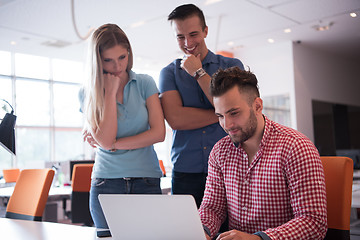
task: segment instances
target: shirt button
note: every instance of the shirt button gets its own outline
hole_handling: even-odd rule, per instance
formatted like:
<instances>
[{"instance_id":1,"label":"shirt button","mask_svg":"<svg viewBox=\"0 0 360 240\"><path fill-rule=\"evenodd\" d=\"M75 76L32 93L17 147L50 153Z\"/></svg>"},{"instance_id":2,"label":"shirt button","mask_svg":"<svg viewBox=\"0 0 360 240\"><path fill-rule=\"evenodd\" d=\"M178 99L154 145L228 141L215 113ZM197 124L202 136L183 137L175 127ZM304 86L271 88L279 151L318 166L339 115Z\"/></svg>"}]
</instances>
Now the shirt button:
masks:
<instances>
[{"instance_id":1,"label":"shirt button","mask_svg":"<svg viewBox=\"0 0 360 240\"><path fill-rule=\"evenodd\" d=\"M208 148L206 147L202 148L205 150Z\"/></svg>"},{"instance_id":2,"label":"shirt button","mask_svg":"<svg viewBox=\"0 0 360 240\"><path fill-rule=\"evenodd\" d=\"M205 134L207 132L205 130L201 133Z\"/></svg>"},{"instance_id":3,"label":"shirt button","mask_svg":"<svg viewBox=\"0 0 360 240\"><path fill-rule=\"evenodd\" d=\"M244 206L243 205L242 210L246 211L248 209Z\"/></svg>"}]
</instances>

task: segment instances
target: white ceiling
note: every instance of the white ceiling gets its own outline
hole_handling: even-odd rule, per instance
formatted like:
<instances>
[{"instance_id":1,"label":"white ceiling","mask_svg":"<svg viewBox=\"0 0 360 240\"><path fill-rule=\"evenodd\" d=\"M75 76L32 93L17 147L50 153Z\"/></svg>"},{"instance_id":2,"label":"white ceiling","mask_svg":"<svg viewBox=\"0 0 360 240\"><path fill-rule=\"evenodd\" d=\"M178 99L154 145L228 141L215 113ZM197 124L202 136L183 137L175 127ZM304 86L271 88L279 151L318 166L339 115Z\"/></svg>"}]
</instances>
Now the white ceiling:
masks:
<instances>
[{"instance_id":1,"label":"white ceiling","mask_svg":"<svg viewBox=\"0 0 360 240\"><path fill-rule=\"evenodd\" d=\"M287 41L300 41L307 46L336 54L356 60L360 60L360 0L224 0L208 5L205 0L195 0L191 2L203 9L209 28L209 34L206 40L208 46L212 51L223 50L239 53L241 49L261 46L268 43L266 39L273 38L275 44ZM118 24L127 34L131 41L135 57L134 67L144 69L150 67L157 70L166 65L181 53L178 49L172 29L167 19L167 15L177 6L187 2L176 0L171 1L167 0L74 0L75 22L81 36L85 36L89 30L109 22ZM60 58L78 60L85 60L87 43L77 36L73 26L71 14L71 0L0 0L0 50L32 54ZM328 31L316 31L312 26L332 24ZM58 47L43 45L46 43L55 44L64 43L65 47ZM141 21L146 21L143 25L136 27L130 26ZM358 17L354 18L350 17L350 12L356 12ZM290 28L292 33L283 33L285 28ZM11 41L17 42L11 46ZM233 42L232 47L227 44Z\"/></svg>"}]
</instances>

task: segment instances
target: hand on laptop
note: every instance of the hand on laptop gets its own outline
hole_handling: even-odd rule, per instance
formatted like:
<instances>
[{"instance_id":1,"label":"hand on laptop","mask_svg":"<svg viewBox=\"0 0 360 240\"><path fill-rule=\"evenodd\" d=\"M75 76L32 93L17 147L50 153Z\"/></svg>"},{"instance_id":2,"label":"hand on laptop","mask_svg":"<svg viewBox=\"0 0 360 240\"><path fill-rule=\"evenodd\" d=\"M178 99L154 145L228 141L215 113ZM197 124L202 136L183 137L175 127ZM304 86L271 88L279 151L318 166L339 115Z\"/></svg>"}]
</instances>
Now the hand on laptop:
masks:
<instances>
[{"instance_id":1,"label":"hand on laptop","mask_svg":"<svg viewBox=\"0 0 360 240\"><path fill-rule=\"evenodd\" d=\"M256 235L250 234L236 230L230 230L219 235L216 239L217 240L261 240L261 238L260 237ZM211 238L207 235L206 234L207 240L211 240Z\"/></svg>"},{"instance_id":2,"label":"hand on laptop","mask_svg":"<svg viewBox=\"0 0 360 240\"><path fill-rule=\"evenodd\" d=\"M204 231L206 238L206 240L212 240L212 238L205 232Z\"/></svg>"}]
</instances>

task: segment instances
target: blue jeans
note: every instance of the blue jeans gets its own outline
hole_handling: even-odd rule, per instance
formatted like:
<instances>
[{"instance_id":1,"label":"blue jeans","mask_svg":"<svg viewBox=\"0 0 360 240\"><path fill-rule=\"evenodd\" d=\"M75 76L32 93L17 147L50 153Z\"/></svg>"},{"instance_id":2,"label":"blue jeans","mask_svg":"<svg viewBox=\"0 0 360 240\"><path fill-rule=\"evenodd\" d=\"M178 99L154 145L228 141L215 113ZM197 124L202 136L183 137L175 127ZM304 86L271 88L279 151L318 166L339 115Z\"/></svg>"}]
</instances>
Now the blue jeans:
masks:
<instances>
[{"instance_id":1,"label":"blue jeans","mask_svg":"<svg viewBox=\"0 0 360 240\"><path fill-rule=\"evenodd\" d=\"M204 194L206 181L207 173L186 173L173 171L172 176L172 194L188 194L192 195L195 199L197 207L199 208Z\"/></svg>"},{"instance_id":2,"label":"blue jeans","mask_svg":"<svg viewBox=\"0 0 360 240\"><path fill-rule=\"evenodd\" d=\"M99 231L103 230L109 234L109 228L99 202L98 197L99 194L161 194L160 182L160 178L122 178L112 179L96 178L91 180L90 199L90 210L92 218L97 229L99 236ZM107 233L106 236L110 236Z\"/></svg>"}]
</instances>

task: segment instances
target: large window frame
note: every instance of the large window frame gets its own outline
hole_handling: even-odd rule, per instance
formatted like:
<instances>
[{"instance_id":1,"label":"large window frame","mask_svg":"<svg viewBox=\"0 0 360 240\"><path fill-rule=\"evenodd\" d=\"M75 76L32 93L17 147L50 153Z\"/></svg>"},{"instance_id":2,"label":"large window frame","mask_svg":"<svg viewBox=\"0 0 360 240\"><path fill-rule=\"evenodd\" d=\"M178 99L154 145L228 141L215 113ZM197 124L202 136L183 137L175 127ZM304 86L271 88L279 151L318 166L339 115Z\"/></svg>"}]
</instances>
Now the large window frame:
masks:
<instances>
[{"instance_id":1,"label":"large window frame","mask_svg":"<svg viewBox=\"0 0 360 240\"><path fill-rule=\"evenodd\" d=\"M84 121L83 116L79 111L80 105L77 95L73 103L77 109L72 111L72 115L63 111L59 114L67 114L70 116L64 116L69 118L79 114L81 117L81 121L77 123L62 121L62 124L58 124L56 117L60 110L57 107L57 103L56 90L58 86L72 87L80 89L82 85L84 63L44 57L0 51L0 63L3 63L0 68L0 98L5 98L13 107L17 116L17 121L15 129L17 154L15 157L0 146L0 169L16 167L23 169L28 168L39 168L55 166L59 166L59 162L65 162L71 160L85 160L94 159L95 155L95 151L86 143L82 141L81 135ZM42 123L24 120L22 114L32 106L31 100L23 99L23 93L19 97L19 84L23 82L29 83L26 89L31 87L32 83L40 85L47 84L48 94L48 103L45 97L42 101L47 103L41 107L49 109L36 109L33 114L34 117L48 114L49 119ZM170 161L170 154L172 138L172 130L166 123L167 129L166 138L164 142L153 144L159 159L163 160L169 176L171 176L172 165ZM66 134L78 139L76 148L82 150L72 155L72 150L65 151L68 143L64 137ZM31 71L28 75L26 69L19 70L19 64L26 64L34 59L38 59L41 62L33 68L26 67ZM158 75L157 71L144 71L148 74L152 75L158 85ZM59 66L53 63L60 63L60 65L64 65L66 69L60 69L53 66ZM43 146L34 145L34 150L28 150L28 147L37 143ZM57 151L62 153L63 158L57 156ZM24 56L23 62L15 58ZM25 111L20 105L22 101L25 106ZM141 70L137 69L134 72L141 73ZM3 84L5 78L7 81L7 85ZM71 81L72 77L76 81ZM40 92L35 94L44 94ZM0 120L2 116L0 111Z\"/></svg>"},{"instance_id":2,"label":"large window frame","mask_svg":"<svg viewBox=\"0 0 360 240\"><path fill-rule=\"evenodd\" d=\"M0 149L0 169L15 167L23 168L41 168L51 165L50 163L62 162L70 160L92 159L94 154L90 146L82 141L81 135L83 122L82 115L78 110L77 114L73 108L72 112L67 112L65 118L72 118L76 115L77 122L57 124L56 114L60 114L55 106L56 98L56 89L63 88L72 92L73 103L77 110L80 108L76 91L82 86L81 74L83 71L81 62L76 62L22 54L12 53L0 51L0 62L6 63L2 69L0 65L0 86L2 86L2 90L0 90L0 98L6 99L13 107L17 116L17 121L15 129L16 143L16 156L12 155L3 148ZM53 71L55 62L61 62L79 67L78 71L76 75L77 81L60 79L68 76L62 74L61 70L57 69L59 77L54 76ZM64 141L64 133L78 140L75 148L66 151L75 155L65 154L56 154L60 150L59 145L66 143L66 138ZM20 60L25 64L30 65L28 61L37 60L41 62L27 75L27 70L21 71ZM42 86L42 91L33 91L26 96L25 92L34 85ZM40 96L40 100L37 103L43 106L38 107L33 99ZM44 121L31 121L30 116L34 118L38 117ZM0 118L2 118L6 111L1 111ZM29 116L29 110L32 106L33 110ZM56 143L62 139L62 143ZM22 89L22 93L18 92ZM65 98L69 96L61 96Z\"/></svg>"}]
</instances>

